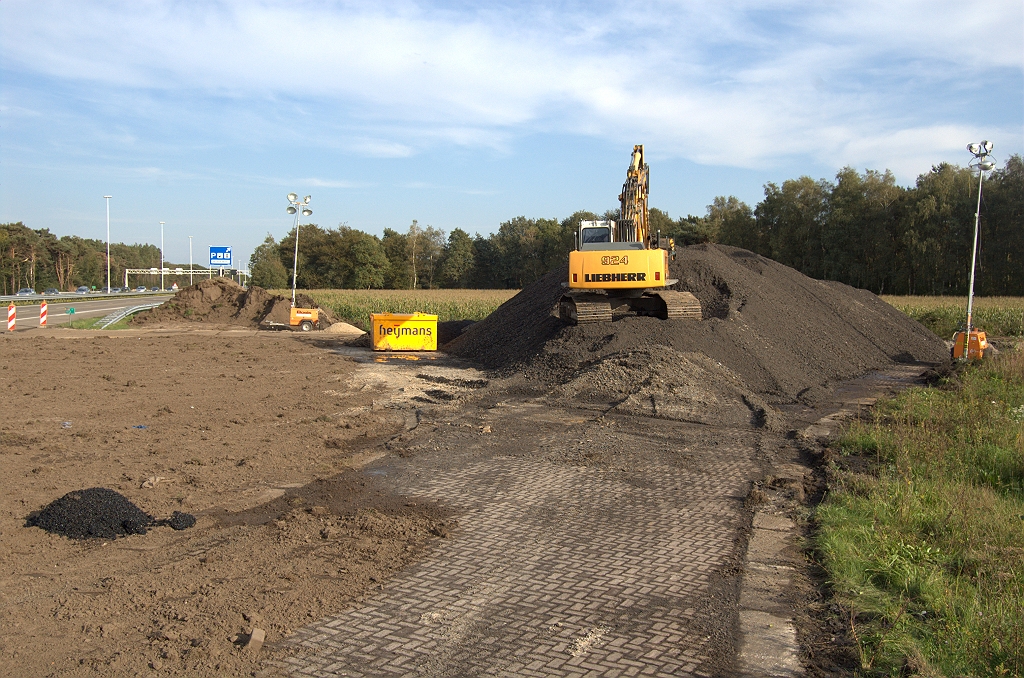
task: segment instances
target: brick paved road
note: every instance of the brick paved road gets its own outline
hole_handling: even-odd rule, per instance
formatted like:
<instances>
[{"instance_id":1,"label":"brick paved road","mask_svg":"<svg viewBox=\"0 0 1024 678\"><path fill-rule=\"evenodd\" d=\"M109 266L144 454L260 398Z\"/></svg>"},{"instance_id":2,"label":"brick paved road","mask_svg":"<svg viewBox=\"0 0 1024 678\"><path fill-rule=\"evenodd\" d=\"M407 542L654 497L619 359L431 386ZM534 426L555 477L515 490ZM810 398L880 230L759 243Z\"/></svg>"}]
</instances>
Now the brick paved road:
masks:
<instances>
[{"instance_id":1,"label":"brick paved road","mask_svg":"<svg viewBox=\"0 0 1024 678\"><path fill-rule=\"evenodd\" d=\"M460 527L427 558L387 583L387 587L353 609L301 630L293 637L300 649L283 668L298 676L445 676L468 675L525 676L647 676L722 675L735 618L735 588L716 584L716 572L742 558L743 499L757 470L752 433L702 430L702 443L683 426L667 437L661 424L643 421L629 430L610 430L591 422L565 427L557 412L529 421L530 411L510 409L494 422L495 434L466 437L467 428L439 432L423 446L431 450L371 471L384 474L401 494L435 499L456 509ZM656 464L637 464L627 451L644 442L658 451ZM581 448L613 461L596 466L568 463ZM532 435L507 435L513 423ZM622 448L622 464L615 465L616 447Z\"/></svg>"}]
</instances>

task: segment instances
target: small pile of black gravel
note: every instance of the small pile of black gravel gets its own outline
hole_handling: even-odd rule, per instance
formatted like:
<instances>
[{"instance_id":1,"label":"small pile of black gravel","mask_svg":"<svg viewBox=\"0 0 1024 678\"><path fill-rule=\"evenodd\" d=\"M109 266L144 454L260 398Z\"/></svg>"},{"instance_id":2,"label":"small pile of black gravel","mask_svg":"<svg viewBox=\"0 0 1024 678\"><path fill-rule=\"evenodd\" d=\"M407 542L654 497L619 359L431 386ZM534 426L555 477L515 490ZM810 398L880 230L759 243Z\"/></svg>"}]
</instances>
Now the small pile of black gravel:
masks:
<instances>
[{"instance_id":1,"label":"small pile of black gravel","mask_svg":"<svg viewBox=\"0 0 1024 678\"><path fill-rule=\"evenodd\" d=\"M27 527L38 527L46 531L75 539L104 538L109 539L132 534L146 534L149 527L166 524L176 530L187 529L196 523L194 516L175 511L170 519L157 521L115 490L97 487L70 492L30 516L25 523Z\"/></svg>"},{"instance_id":2,"label":"small pile of black gravel","mask_svg":"<svg viewBox=\"0 0 1024 678\"><path fill-rule=\"evenodd\" d=\"M176 530L183 530L193 527L196 523L195 517L191 514L183 513L178 511L174 511L171 518L166 520L157 521L157 524L161 525L165 524Z\"/></svg>"}]
</instances>

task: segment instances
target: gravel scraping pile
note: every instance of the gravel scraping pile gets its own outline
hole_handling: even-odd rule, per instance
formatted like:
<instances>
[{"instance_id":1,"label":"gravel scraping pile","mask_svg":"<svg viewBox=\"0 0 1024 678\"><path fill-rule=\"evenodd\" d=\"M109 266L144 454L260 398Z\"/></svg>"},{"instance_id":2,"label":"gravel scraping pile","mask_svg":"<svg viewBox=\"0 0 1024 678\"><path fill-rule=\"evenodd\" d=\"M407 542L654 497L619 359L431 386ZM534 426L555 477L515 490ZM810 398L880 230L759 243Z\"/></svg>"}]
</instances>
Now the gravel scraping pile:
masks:
<instances>
[{"instance_id":1,"label":"gravel scraping pile","mask_svg":"<svg viewBox=\"0 0 1024 678\"><path fill-rule=\"evenodd\" d=\"M557 303L568 275L566 267L549 273L468 329L444 348L448 352L507 374L519 373L550 390L603 371L614 372L625 362L631 365L663 355L665 360L680 360L680 355L707 372L705 389L724 401L746 396L754 413L758 407L748 393L775 403L800 401L812 405L828 396L834 383L901 362L938 363L948 359L948 350L942 340L871 293L834 282L814 280L793 269L743 249L711 244L681 248L670 266L672 275L680 281L672 289L691 292L701 301L703 321L661 319L618 315L610 322L571 326L557 318ZM693 354L704 355L726 371L708 370L707 363L694 362ZM621 376L636 382L640 374L634 365ZM608 360L608 366L589 372L585 370ZM604 394L612 402L617 392L611 389Z\"/></svg>"},{"instance_id":2,"label":"gravel scraping pile","mask_svg":"<svg viewBox=\"0 0 1024 678\"><path fill-rule=\"evenodd\" d=\"M149 528L158 525L167 525L178 531L195 526L195 519L192 515L175 511L170 519L158 521L116 491L105 488L91 488L71 492L56 500L28 518L26 527L38 527L46 531L75 539L103 538L108 539L134 534L146 534Z\"/></svg>"},{"instance_id":3,"label":"gravel scraping pile","mask_svg":"<svg viewBox=\"0 0 1024 678\"><path fill-rule=\"evenodd\" d=\"M203 280L182 290L160 307L137 315L133 322L136 326L172 322L198 322L235 325L257 329L264 320L288 324L291 298L273 294L257 286L245 288L227 278L219 277ZM303 294L296 294L296 303L298 307L309 308L317 306L313 299ZM321 326L326 327L336 321L326 310L321 309Z\"/></svg>"},{"instance_id":4,"label":"gravel scraping pile","mask_svg":"<svg viewBox=\"0 0 1024 678\"><path fill-rule=\"evenodd\" d=\"M553 405L568 400L581 405L591 405L629 415L637 415L720 426L768 426L773 429L781 428L782 423L776 411L762 398L747 389L741 379L720 363L699 352L682 353L670 348L657 347L615 353L578 370L568 381L555 387L548 396Z\"/></svg>"}]
</instances>

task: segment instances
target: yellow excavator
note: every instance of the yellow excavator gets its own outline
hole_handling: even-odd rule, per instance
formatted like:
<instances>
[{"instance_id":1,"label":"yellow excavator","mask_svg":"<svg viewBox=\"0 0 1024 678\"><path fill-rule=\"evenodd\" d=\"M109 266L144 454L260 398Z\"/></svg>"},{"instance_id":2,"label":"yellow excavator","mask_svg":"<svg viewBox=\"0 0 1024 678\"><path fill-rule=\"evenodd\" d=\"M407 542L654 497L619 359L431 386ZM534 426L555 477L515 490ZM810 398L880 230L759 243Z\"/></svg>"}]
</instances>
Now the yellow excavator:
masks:
<instances>
[{"instance_id":1,"label":"yellow excavator","mask_svg":"<svg viewBox=\"0 0 1024 678\"><path fill-rule=\"evenodd\" d=\"M649 168L644 159L644 145L635 145L620 199L620 218L616 221L582 221L576 235L575 246L569 257L569 280L562 285L570 290L559 300L559 315L563 321L576 324L612 321L612 312L626 307L635 314L668 319L701 319L700 303L691 293L668 290L677 280L669 278L669 259L674 257L674 242L650 231L648 205L649 183Z\"/></svg>"}]
</instances>

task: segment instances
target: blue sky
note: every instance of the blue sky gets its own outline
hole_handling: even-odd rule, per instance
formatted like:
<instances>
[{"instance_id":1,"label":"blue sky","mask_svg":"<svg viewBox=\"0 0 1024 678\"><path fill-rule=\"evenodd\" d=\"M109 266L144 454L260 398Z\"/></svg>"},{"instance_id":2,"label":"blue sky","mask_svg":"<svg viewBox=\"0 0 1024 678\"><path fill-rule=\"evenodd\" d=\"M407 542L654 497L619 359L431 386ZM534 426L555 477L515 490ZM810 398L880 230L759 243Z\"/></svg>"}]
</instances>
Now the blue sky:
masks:
<instances>
[{"instance_id":1,"label":"blue sky","mask_svg":"<svg viewBox=\"0 0 1024 678\"><path fill-rule=\"evenodd\" d=\"M269 231L278 239L291 228L284 194L312 194L313 222L327 228L343 223L378 235L387 227L403 230L412 222L487 234L512 216L563 217L578 209L614 208L633 143L645 143L652 179L651 203L675 216L703 213L716 195L735 195L752 205L763 196L763 184L804 175L831 179L842 166L892 170L904 186L938 162L967 163L966 143L993 139L997 159L1024 152L1024 7L1019 0L966 3L961 1L731 2L363 2L3 0L0 14L0 219L66 234L105 238L104 193L111 199L111 237L114 241L159 243L159 221L165 221L167 259L188 261L188 235L193 235L196 262L204 261L208 245L229 245L244 259Z\"/></svg>"}]
</instances>

